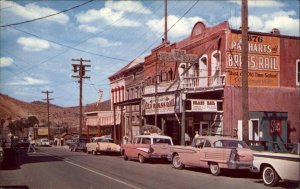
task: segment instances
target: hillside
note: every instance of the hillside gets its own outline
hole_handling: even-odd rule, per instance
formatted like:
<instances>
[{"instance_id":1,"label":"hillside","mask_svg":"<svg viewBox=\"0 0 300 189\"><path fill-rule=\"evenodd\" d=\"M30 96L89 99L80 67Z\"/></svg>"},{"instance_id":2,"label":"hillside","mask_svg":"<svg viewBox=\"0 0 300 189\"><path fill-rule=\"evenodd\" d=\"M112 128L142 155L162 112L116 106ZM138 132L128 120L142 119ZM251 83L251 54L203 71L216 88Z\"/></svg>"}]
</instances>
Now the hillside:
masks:
<instances>
[{"instance_id":1,"label":"hillside","mask_svg":"<svg viewBox=\"0 0 300 189\"><path fill-rule=\"evenodd\" d=\"M26 118L29 116L36 116L39 120L41 122L46 122L47 120L47 103L39 101L35 101L30 103L25 102L15 99L3 94L0 94L0 118L4 118L5 119L10 118L14 119L21 118ZM59 123L66 122L69 126L73 126L78 125L79 121L79 107L61 107L56 105L50 104L49 108L50 114L50 122ZM84 111L84 107L83 107L83 113Z\"/></svg>"}]
</instances>

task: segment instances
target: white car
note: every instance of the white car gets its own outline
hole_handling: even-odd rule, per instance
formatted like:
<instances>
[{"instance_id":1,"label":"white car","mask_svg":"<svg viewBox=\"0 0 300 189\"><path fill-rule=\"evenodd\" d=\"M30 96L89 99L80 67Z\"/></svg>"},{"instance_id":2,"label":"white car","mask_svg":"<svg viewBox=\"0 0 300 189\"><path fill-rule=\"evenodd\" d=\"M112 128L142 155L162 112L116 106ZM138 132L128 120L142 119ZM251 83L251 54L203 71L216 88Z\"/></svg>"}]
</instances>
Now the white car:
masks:
<instances>
[{"instance_id":1,"label":"white car","mask_svg":"<svg viewBox=\"0 0 300 189\"><path fill-rule=\"evenodd\" d=\"M292 181L299 182L300 180L300 143L299 143L294 146L292 153L285 153L263 152L253 152L254 157L253 166L254 166L252 170L254 172L259 172L262 174L262 178L265 185L269 186L273 186L277 184L279 180L288 181Z\"/></svg>"},{"instance_id":2,"label":"white car","mask_svg":"<svg viewBox=\"0 0 300 189\"><path fill-rule=\"evenodd\" d=\"M38 139L37 145L40 146L50 146L50 143L48 139L40 139L39 141Z\"/></svg>"}]
</instances>

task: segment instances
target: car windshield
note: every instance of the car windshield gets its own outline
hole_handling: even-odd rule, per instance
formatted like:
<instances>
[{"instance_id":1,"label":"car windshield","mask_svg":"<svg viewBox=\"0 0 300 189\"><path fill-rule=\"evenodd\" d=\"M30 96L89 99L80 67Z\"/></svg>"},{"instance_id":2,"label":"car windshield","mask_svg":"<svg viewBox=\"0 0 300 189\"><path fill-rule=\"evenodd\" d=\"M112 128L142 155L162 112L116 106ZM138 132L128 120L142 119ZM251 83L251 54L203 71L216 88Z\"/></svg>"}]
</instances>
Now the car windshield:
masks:
<instances>
[{"instance_id":1,"label":"car windshield","mask_svg":"<svg viewBox=\"0 0 300 189\"><path fill-rule=\"evenodd\" d=\"M100 139L100 142L108 142L112 143L113 141L113 139L105 138L107 139Z\"/></svg>"},{"instance_id":2,"label":"car windshield","mask_svg":"<svg viewBox=\"0 0 300 189\"><path fill-rule=\"evenodd\" d=\"M171 145L171 143L170 139L158 138L153 138L153 144L167 144Z\"/></svg>"},{"instance_id":3,"label":"car windshield","mask_svg":"<svg viewBox=\"0 0 300 189\"><path fill-rule=\"evenodd\" d=\"M242 141L232 140L219 140L215 142L214 143L214 147L217 148L249 148L247 144L246 143Z\"/></svg>"}]
</instances>

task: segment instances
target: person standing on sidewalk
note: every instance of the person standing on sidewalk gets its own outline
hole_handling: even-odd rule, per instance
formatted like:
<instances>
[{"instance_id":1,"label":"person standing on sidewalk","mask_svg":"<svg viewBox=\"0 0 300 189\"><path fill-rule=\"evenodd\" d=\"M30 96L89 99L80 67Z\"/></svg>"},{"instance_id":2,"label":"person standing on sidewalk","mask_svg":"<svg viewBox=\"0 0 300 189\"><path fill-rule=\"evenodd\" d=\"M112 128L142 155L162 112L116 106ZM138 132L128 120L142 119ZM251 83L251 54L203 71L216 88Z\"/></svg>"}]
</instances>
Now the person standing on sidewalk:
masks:
<instances>
[{"instance_id":1,"label":"person standing on sidewalk","mask_svg":"<svg viewBox=\"0 0 300 189\"><path fill-rule=\"evenodd\" d=\"M31 150L32 149L34 153L36 153L35 146L35 141L32 136L33 135L29 135L28 139L30 143L30 144L28 148L28 152L27 150L28 154Z\"/></svg>"}]
</instances>

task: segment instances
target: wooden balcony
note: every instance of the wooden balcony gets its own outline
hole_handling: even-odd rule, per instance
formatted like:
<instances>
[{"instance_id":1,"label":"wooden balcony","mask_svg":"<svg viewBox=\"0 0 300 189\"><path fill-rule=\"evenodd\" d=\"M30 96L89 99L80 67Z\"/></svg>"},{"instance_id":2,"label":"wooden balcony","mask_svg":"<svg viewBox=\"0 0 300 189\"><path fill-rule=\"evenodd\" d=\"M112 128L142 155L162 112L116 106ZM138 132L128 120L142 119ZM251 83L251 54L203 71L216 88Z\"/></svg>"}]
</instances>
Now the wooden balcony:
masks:
<instances>
[{"instance_id":1,"label":"wooden balcony","mask_svg":"<svg viewBox=\"0 0 300 189\"><path fill-rule=\"evenodd\" d=\"M188 92L196 92L209 91L220 90L224 89L225 83L225 75L219 75L217 76L202 77L196 76L186 76L181 80L180 87Z\"/></svg>"}]
</instances>

